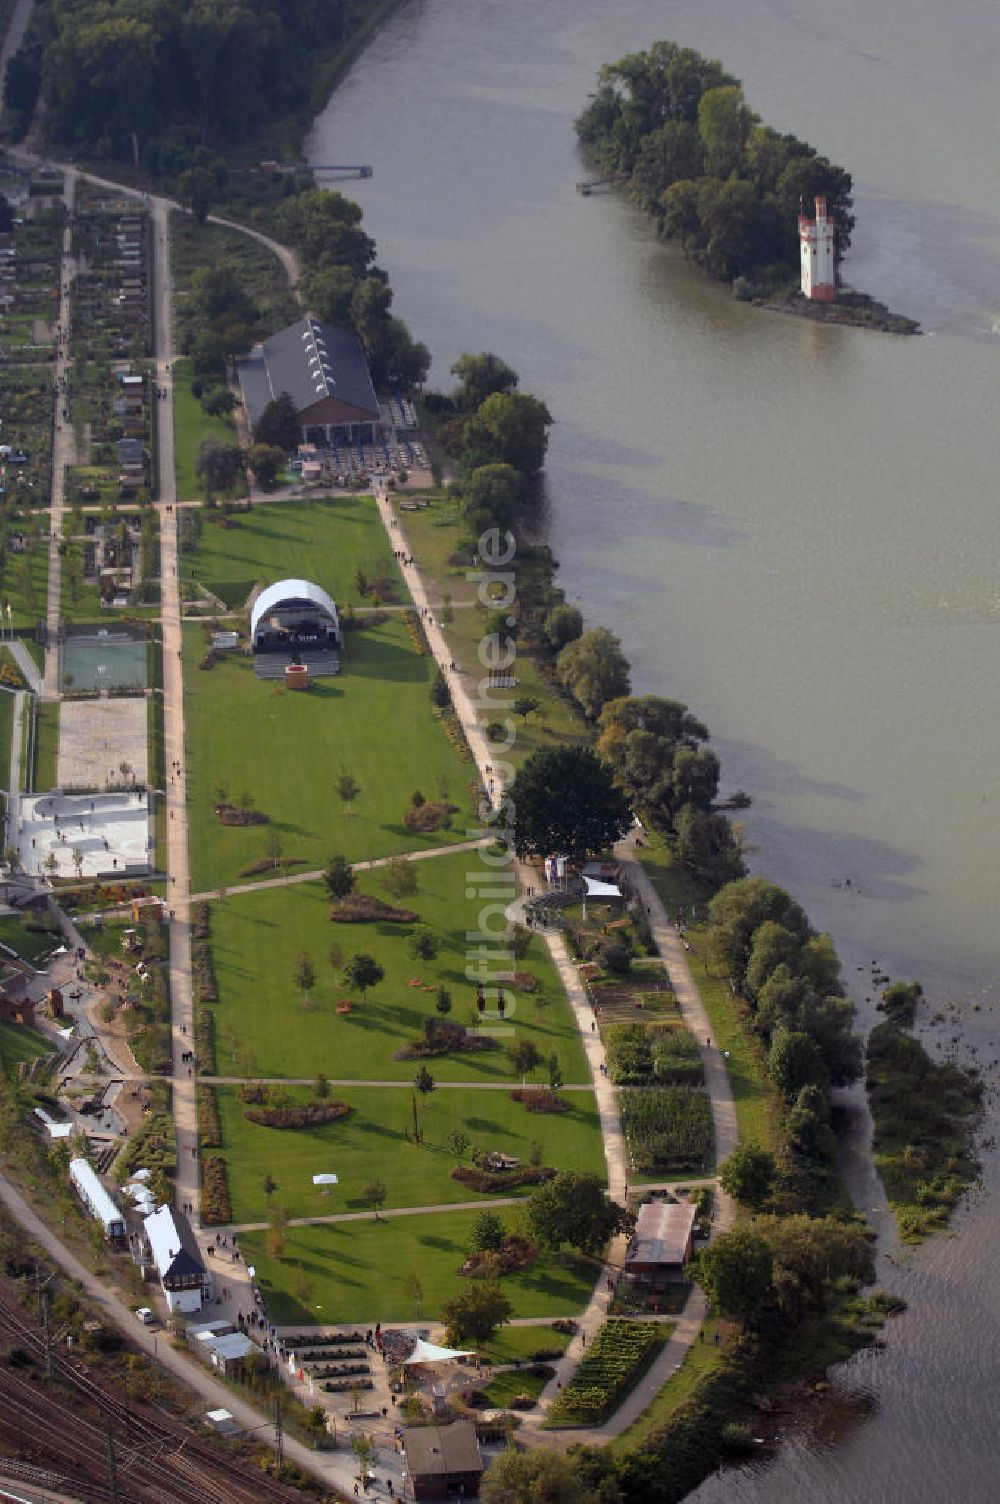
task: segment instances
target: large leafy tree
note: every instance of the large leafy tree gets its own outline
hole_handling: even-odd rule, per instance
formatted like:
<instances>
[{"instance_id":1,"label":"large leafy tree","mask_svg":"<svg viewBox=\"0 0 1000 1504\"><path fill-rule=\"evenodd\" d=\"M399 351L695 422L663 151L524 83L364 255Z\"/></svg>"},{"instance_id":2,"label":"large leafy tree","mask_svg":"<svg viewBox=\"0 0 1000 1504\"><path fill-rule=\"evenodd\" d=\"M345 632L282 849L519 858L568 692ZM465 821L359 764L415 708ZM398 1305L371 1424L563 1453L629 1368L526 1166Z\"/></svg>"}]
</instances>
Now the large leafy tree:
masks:
<instances>
[{"instance_id":1,"label":"large leafy tree","mask_svg":"<svg viewBox=\"0 0 1000 1504\"><path fill-rule=\"evenodd\" d=\"M632 820L627 800L614 783L610 770L586 747L537 749L522 765L508 791L507 799L513 812L514 845L518 855L559 853L573 858L610 849L628 830Z\"/></svg>"},{"instance_id":2,"label":"large leafy tree","mask_svg":"<svg viewBox=\"0 0 1000 1504\"><path fill-rule=\"evenodd\" d=\"M562 1453L544 1448L537 1448L526 1452L506 1451L496 1457L483 1477L480 1494L483 1504L611 1504L621 1497L614 1485L595 1491L582 1482L575 1460Z\"/></svg>"},{"instance_id":3,"label":"large leafy tree","mask_svg":"<svg viewBox=\"0 0 1000 1504\"><path fill-rule=\"evenodd\" d=\"M493 462L509 465L529 478L538 474L544 463L551 417L545 404L534 396L516 392L494 392L479 406L464 432L464 468L468 471Z\"/></svg>"},{"instance_id":4,"label":"large leafy tree","mask_svg":"<svg viewBox=\"0 0 1000 1504\"><path fill-rule=\"evenodd\" d=\"M627 695L630 688L630 670L618 638L606 628L598 627L587 631L562 649L557 660L557 674L562 684L577 701L590 719L596 719L604 705L610 700Z\"/></svg>"},{"instance_id":5,"label":"large leafy tree","mask_svg":"<svg viewBox=\"0 0 1000 1504\"><path fill-rule=\"evenodd\" d=\"M526 487L523 474L508 463L492 463L475 468L466 478L462 486L462 500L465 513L475 527L495 526L504 531L511 529L521 516L525 505Z\"/></svg>"},{"instance_id":6,"label":"large leafy tree","mask_svg":"<svg viewBox=\"0 0 1000 1504\"><path fill-rule=\"evenodd\" d=\"M287 392L282 392L264 407L253 433L256 443L276 447L287 453L296 449L301 437L301 426L294 400Z\"/></svg>"},{"instance_id":7,"label":"large leafy tree","mask_svg":"<svg viewBox=\"0 0 1000 1504\"><path fill-rule=\"evenodd\" d=\"M754 1323L774 1293L773 1273L774 1261L771 1247L751 1226L739 1224L719 1237L698 1255L694 1269L694 1277L717 1312L749 1324Z\"/></svg>"},{"instance_id":8,"label":"large leafy tree","mask_svg":"<svg viewBox=\"0 0 1000 1504\"><path fill-rule=\"evenodd\" d=\"M448 1342L454 1344L470 1343L479 1346L488 1342L500 1326L509 1322L513 1309L509 1300L495 1282L468 1282L463 1290L441 1307L441 1319L446 1325Z\"/></svg>"},{"instance_id":9,"label":"large leafy tree","mask_svg":"<svg viewBox=\"0 0 1000 1504\"><path fill-rule=\"evenodd\" d=\"M196 462L196 470L209 500L215 495L232 487L242 473L243 463L243 453L237 445L226 444L206 437L199 445Z\"/></svg>"},{"instance_id":10,"label":"large leafy tree","mask_svg":"<svg viewBox=\"0 0 1000 1504\"><path fill-rule=\"evenodd\" d=\"M585 1254L598 1254L615 1233L626 1230L631 1222L625 1209L607 1198L600 1178L593 1173L570 1171L558 1174L529 1197L527 1212L532 1232L542 1246L555 1249L567 1244Z\"/></svg>"},{"instance_id":11,"label":"large leafy tree","mask_svg":"<svg viewBox=\"0 0 1000 1504\"><path fill-rule=\"evenodd\" d=\"M454 395L455 406L462 411L473 413L487 398L495 393L512 393L518 384L518 377L515 371L496 355L489 351L476 355L463 353L452 366L451 371L458 379L459 384Z\"/></svg>"}]
</instances>

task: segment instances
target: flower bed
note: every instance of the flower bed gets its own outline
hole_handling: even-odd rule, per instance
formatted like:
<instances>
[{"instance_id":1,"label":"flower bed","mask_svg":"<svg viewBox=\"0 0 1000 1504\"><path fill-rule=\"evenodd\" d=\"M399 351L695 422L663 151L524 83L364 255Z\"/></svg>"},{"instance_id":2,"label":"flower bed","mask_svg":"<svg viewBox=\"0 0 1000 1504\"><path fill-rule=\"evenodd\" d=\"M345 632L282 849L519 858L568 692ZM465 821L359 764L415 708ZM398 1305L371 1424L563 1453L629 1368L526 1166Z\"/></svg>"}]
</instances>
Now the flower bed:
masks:
<instances>
[{"instance_id":1,"label":"flower bed","mask_svg":"<svg viewBox=\"0 0 1000 1504\"><path fill-rule=\"evenodd\" d=\"M600 1424L612 1414L646 1371L669 1334L669 1329L660 1324L611 1318L600 1328L588 1352L569 1383L550 1408L545 1424L551 1427L566 1427Z\"/></svg>"},{"instance_id":2,"label":"flower bed","mask_svg":"<svg viewBox=\"0 0 1000 1504\"><path fill-rule=\"evenodd\" d=\"M319 1126L335 1121L345 1116L351 1110L348 1104L342 1101L332 1099L327 1101L319 1100L298 1104L264 1105L245 1108L244 1115L247 1120L256 1124L276 1128L301 1128Z\"/></svg>"}]
</instances>

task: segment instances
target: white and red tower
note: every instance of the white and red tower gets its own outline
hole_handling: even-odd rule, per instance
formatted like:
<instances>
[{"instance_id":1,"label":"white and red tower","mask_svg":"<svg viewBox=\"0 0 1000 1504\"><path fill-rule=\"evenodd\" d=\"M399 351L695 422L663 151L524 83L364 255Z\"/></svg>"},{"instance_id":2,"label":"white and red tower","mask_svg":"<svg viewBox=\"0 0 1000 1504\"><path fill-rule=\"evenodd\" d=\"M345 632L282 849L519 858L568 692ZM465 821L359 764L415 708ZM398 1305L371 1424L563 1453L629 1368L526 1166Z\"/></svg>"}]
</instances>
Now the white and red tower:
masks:
<instances>
[{"instance_id":1,"label":"white and red tower","mask_svg":"<svg viewBox=\"0 0 1000 1504\"><path fill-rule=\"evenodd\" d=\"M808 300L832 301L836 294L835 253L835 229L833 221L828 218L826 197L818 196L815 200L815 222L803 214L799 215L799 228L801 259L801 292Z\"/></svg>"}]
</instances>

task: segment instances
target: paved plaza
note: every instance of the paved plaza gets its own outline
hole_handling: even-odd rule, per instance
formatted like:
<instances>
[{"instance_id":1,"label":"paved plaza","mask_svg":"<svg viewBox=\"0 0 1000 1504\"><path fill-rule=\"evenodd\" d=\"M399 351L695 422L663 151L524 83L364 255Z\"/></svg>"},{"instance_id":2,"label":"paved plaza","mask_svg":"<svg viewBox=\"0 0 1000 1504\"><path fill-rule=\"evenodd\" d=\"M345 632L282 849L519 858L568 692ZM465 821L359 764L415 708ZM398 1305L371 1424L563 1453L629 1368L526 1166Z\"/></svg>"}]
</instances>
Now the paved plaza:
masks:
<instances>
[{"instance_id":1,"label":"paved plaza","mask_svg":"<svg viewBox=\"0 0 1000 1504\"><path fill-rule=\"evenodd\" d=\"M31 875L50 876L49 857L55 858L57 876L72 877L78 874L73 852L80 853L80 874L85 877L147 873L152 867L152 832L146 793L131 792L88 795L48 794L20 797L17 843L24 871Z\"/></svg>"},{"instance_id":2,"label":"paved plaza","mask_svg":"<svg viewBox=\"0 0 1000 1504\"><path fill-rule=\"evenodd\" d=\"M145 784L147 777L147 703L144 697L62 701L60 708L60 727L56 785L63 790L76 788L103 789L110 785L132 782ZM131 771L124 776L120 768L124 762Z\"/></svg>"}]
</instances>

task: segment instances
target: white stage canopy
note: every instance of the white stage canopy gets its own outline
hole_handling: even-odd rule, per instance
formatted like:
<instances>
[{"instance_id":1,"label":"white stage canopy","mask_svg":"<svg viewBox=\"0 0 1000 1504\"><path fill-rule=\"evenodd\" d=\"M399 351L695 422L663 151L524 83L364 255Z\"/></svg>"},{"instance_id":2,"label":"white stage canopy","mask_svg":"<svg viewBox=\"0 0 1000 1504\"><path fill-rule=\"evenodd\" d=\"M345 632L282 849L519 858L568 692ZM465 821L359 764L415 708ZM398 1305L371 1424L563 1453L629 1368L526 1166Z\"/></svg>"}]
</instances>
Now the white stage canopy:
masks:
<instances>
[{"instance_id":1,"label":"white stage canopy","mask_svg":"<svg viewBox=\"0 0 1000 1504\"><path fill-rule=\"evenodd\" d=\"M585 875L584 880L588 897L611 898L621 898L622 894L617 885L605 882Z\"/></svg>"},{"instance_id":2,"label":"white stage canopy","mask_svg":"<svg viewBox=\"0 0 1000 1504\"><path fill-rule=\"evenodd\" d=\"M457 1350L439 1346L418 1338L412 1354L404 1360L404 1366L422 1363L432 1363L476 1356L471 1350Z\"/></svg>"}]
</instances>

